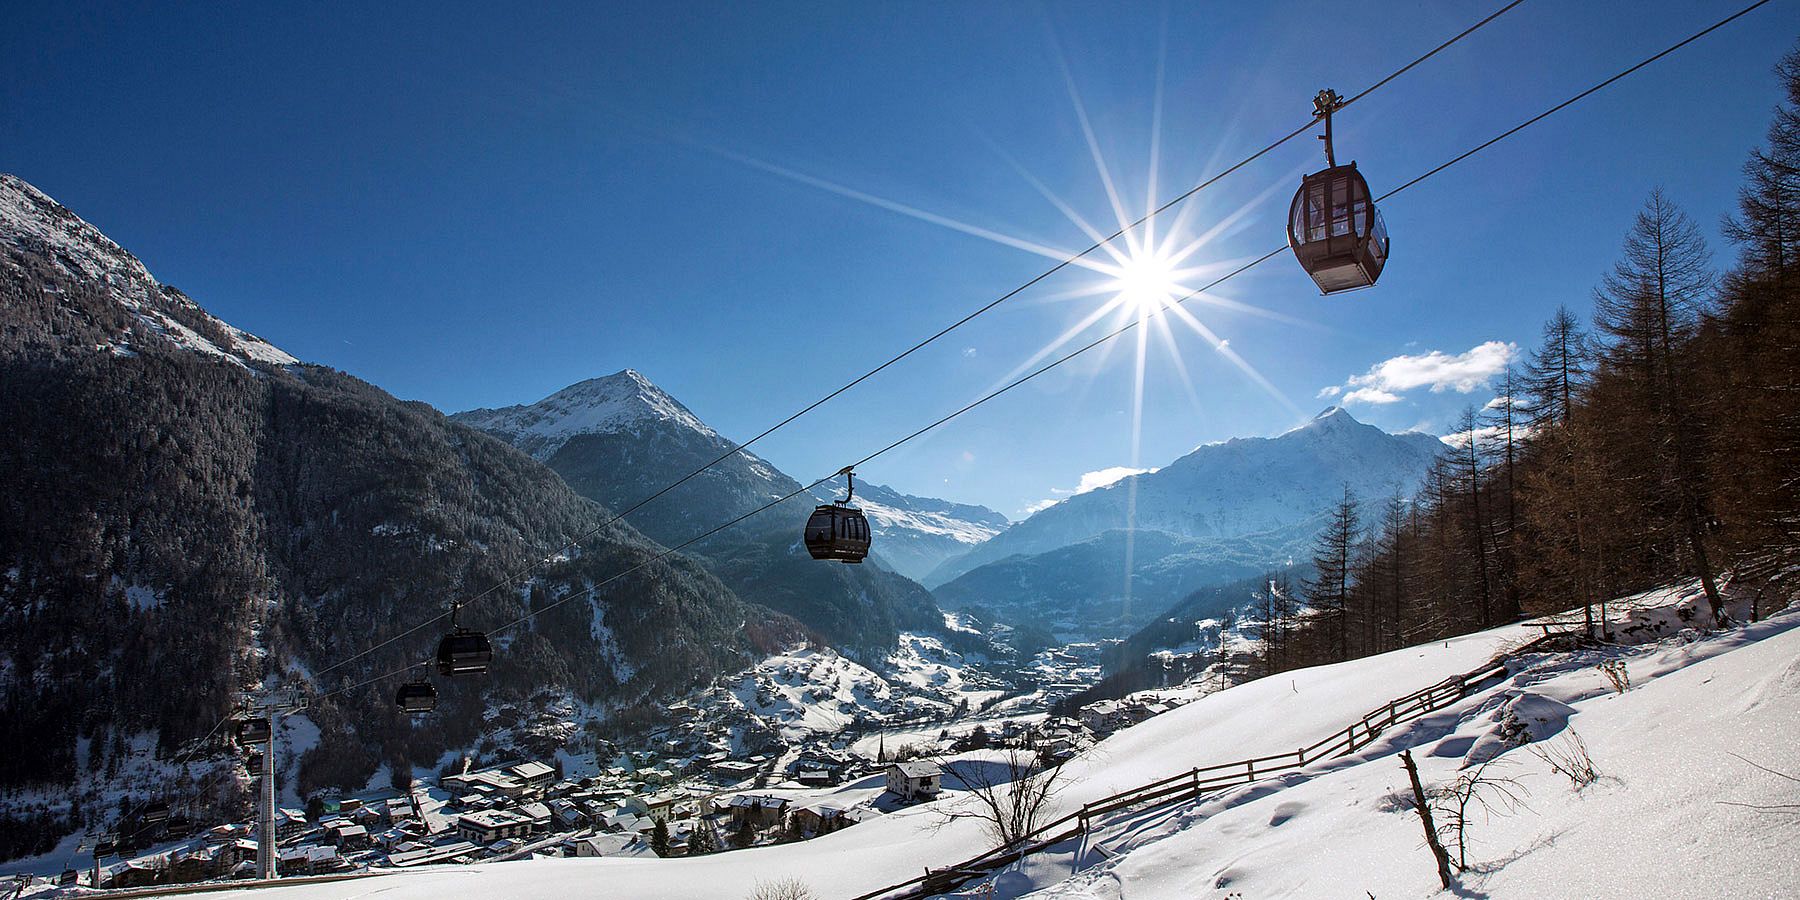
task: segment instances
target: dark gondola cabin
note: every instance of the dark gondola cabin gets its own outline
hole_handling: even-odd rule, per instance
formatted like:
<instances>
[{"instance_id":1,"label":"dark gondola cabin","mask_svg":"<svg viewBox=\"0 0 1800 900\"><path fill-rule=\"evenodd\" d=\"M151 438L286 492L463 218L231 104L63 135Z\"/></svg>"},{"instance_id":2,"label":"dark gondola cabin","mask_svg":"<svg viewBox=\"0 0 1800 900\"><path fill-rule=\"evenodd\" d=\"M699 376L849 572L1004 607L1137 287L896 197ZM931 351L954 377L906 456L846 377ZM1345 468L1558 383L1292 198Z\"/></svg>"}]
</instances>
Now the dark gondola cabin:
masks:
<instances>
[{"instance_id":1,"label":"dark gondola cabin","mask_svg":"<svg viewBox=\"0 0 1800 900\"><path fill-rule=\"evenodd\" d=\"M260 745L269 743L271 736L270 720L265 717L253 717L240 720L236 727L236 734L238 743L245 746Z\"/></svg>"},{"instance_id":2,"label":"dark gondola cabin","mask_svg":"<svg viewBox=\"0 0 1800 900\"><path fill-rule=\"evenodd\" d=\"M396 697L396 704L402 712L412 714L432 712L437 704L437 692L429 681L419 680L405 683L398 690Z\"/></svg>"},{"instance_id":3,"label":"dark gondola cabin","mask_svg":"<svg viewBox=\"0 0 1800 900\"><path fill-rule=\"evenodd\" d=\"M804 542L812 558L819 560L835 560L847 563L861 563L867 556L871 543L869 524L861 510L842 503L817 505L804 530Z\"/></svg>"},{"instance_id":4,"label":"dark gondola cabin","mask_svg":"<svg viewBox=\"0 0 1800 900\"><path fill-rule=\"evenodd\" d=\"M1299 262L1326 295L1375 285L1389 255L1389 240L1383 220L1355 163L1334 167L1306 176L1290 207L1288 240Z\"/></svg>"},{"instance_id":5,"label":"dark gondola cabin","mask_svg":"<svg viewBox=\"0 0 1800 900\"><path fill-rule=\"evenodd\" d=\"M479 631L459 627L441 639L437 654L437 666L439 673L446 676L463 675L480 675L486 673L493 657L492 647L486 635Z\"/></svg>"}]
</instances>

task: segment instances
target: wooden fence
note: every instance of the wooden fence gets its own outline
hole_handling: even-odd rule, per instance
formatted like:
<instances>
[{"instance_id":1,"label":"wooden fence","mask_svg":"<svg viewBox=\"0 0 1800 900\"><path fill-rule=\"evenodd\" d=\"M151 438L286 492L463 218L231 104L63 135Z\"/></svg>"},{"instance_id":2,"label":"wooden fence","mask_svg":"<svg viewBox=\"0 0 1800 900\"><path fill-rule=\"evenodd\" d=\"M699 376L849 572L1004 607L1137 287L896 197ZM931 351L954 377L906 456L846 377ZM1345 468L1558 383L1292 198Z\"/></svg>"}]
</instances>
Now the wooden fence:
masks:
<instances>
[{"instance_id":1,"label":"wooden fence","mask_svg":"<svg viewBox=\"0 0 1800 900\"><path fill-rule=\"evenodd\" d=\"M954 865L931 870L911 879L857 896L854 900L912 900L945 893L1017 861L1089 832L1099 818L1130 809L1145 810L1195 799L1228 788L1240 786L1303 767L1317 761L1350 755L1393 727L1422 717L1463 699L1488 680L1508 674L1506 663L1496 660L1476 670L1453 677L1382 705L1342 729L1296 751L1196 768L1097 800L1034 830L1022 840L1010 846L993 849ZM1546 639L1539 638L1511 652L1515 654L1533 650Z\"/></svg>"}]
</instances>

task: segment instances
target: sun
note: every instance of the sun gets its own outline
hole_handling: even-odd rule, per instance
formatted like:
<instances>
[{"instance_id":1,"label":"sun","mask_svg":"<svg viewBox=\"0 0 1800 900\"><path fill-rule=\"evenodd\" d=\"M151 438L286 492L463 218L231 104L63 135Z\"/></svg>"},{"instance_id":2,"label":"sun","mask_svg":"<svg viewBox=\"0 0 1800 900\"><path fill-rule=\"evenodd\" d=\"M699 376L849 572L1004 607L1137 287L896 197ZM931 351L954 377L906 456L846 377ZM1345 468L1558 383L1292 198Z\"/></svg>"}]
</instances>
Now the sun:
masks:
<instances>
[{"instance_id":1,"label":"sun","mask_svg":"<svg viewBox=\"0 0 1800 900\"><path fill-rule=\"evenodd\" d=\"M1148 249L1136 249L1120 262L1114 275L1106 287L1117 293L1117 305L1143 319L1159 313L1171 304L1176 296L1185 291L1179 283L1180 273L1174 260L1169 259L1167 254Z\"/></svg>"}]
</instances>

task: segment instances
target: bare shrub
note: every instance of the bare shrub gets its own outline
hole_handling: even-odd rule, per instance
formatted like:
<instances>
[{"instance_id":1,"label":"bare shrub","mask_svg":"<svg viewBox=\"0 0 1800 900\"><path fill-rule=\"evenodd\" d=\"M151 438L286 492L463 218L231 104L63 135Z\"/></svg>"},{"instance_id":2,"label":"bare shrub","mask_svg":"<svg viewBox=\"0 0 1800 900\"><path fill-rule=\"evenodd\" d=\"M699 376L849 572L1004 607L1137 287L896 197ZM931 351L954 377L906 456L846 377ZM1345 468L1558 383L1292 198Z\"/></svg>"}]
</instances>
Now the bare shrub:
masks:
<instances>
[{"instance_id":1,"label":"bare shrub","mask_svg":"<svg viewBox=\"0 0 1800 900\"><path fill-rule=\"evenodd\" d=\"M1626 663L1622 660L1613 659L1602 663L1598 667L1616 693L1621 694L1630 689L1631 685Z\"/></svg>"},{"instance_id":2,"label":"bare shrub","mask_svg":"<svg viewBox=\"0 0 1800 900\"><path fill-rule=\"evenodd\" d=\"M747 900L817 900L817 894L802 880L790 877L766 881L759 880Z\"/></svg>"},{"instance_id":3,"label":"bare shrub","mask_svg":"<svg viewBox=\"0 0 1800 900\"><path fill-rule=\"evenodd\" d=\"M944 772L957 778L967 789L975 803L946 805L941 813L949 819L975 818L983 822L989 835L999 846L1006 847L1019 843L1036 830L1060 788L1058 768L1046 768L1037 754L1021 750L1009 751L1004 763L980 760L960 760L942 765Z\"/></svg>"},{"instance_id":4,"label":"bare shrub","mask_svg":"<svg viewBox=\"0 0 1800 900\"><path fill-rule=\"evenodd\" d=\"M1433 791L1430 801L1443 817L1439 833L1456 844L1458 871L1467 871L1468 828L1473 816L1478 813L1485 818L1493 814L1510 814L1524 806L1525 788L1514 778L1489 772L1500 760L1492 760L1460 775L1450 783L1440 786Z\"/></svg>"},{"instance_id":5,"label":"bare shrub","mask_svg":"<svg viewBox=\"0 0 1800 900\"><path fill-rule=\"evenodd\" d=\"M1571 728L1553 741L1530 747L1531 752L1550 766L1552 770L1570 779L1573 789L1578 791L1599 779L1600 774L1580 735Z\"/></svg>"}]
</instances>

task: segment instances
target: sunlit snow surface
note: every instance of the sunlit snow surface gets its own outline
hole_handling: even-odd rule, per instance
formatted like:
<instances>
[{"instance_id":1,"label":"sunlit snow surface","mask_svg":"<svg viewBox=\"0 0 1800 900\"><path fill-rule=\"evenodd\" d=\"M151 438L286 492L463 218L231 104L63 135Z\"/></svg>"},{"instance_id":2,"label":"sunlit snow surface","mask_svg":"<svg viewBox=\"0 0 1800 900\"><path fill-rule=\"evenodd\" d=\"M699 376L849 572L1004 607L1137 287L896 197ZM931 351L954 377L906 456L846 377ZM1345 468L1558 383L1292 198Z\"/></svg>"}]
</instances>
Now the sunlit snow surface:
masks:
<instances>
[{"instance_id":1,"label":"sunlit snow surface","mask_svg":"<svg viewBox=\"0 0 1800 900\"><path fill-rule=\"evenodd\" d=\"M1527 810L1477 823L1464 895L1502 897L1792 897L1800 880L1792 844L1794 818L1727 803L1794 804L1795 783L1760 771L1743 760L1800 775L1800 611L1790 610L1755 625L1711 636L1665 628L1665 636L1639 647L1578 655L1537 655L1521 661L1511 677L1445 710L1389 734L1360 754L1218 796L1114 821L1083 843L1060 846L998 876L996 897L1138 898L1376 896L1386 900L1439 894L1417 822L1390 801L1405 779L1394 753L1412 747L1429 782L1450 780L1493 724L1496 708L1526 692L1573 708L1564 727L1580 732L1605 778L1579 793L1523 748L1509 751L1500 765L1530 791ZM677 860L547 860L442 868L354 882L283 889L284 899L317 900L379 894L387 900L434 900L446 896L565 897L587 895L603 884L609 897L742 897L758 879L800 877L822 897L846 897L968 857L988 844L976 822L949 822L925 804L804 843ZM1216 693L1117 734L1066 766L1060 810L1190 767L1291 750L1340 728L1381 702L1475 667L1530 638L1531 628L1513 626L1353 662L1289 673ZM1624 660L1635 687L1615 695L1596 666L1610 657ZM1694 600L1684 590L1639 598L1647 606Z\"/></svg>"}]
</instances>

